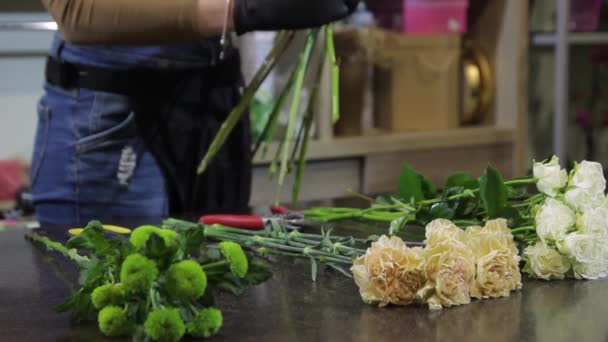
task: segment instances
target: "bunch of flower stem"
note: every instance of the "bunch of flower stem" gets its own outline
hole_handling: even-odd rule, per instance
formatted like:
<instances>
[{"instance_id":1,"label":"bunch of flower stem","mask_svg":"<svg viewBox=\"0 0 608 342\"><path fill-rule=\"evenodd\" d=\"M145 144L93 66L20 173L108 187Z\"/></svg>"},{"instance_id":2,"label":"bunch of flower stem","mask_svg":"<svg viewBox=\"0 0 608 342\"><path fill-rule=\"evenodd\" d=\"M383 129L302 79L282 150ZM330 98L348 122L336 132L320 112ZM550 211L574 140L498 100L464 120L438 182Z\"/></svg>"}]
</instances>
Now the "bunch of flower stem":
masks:
<instances>
[{"instance_id":1,"label":"bunch of flower stem","mask_svg":"<svg viewBox=\"0 0 608 342\"><path fill-rule=\"evenodd\" d=\"M421 208L430 206L438 203L445 202L462 198L474 198L480 189L473 189L465 190L461 193L444 198L440 197L432 199L426 199L408 204L396 197L392 197L393 204L375 204L376 199L361 195L356 195L372 202L370 207L362 209L358 208L345 208L323 207L312 208L305 211L305 216L309 219L320 222L329 222L347 219L362 219L374 221L389 222L406 215L417 213ZM534 178L518 179L505 181L504 185L521 185L534 183ZM538 196L533 196L527 201L521 202L522 206L528 206L533 201L538 202Z\"/></svg>"},{"instance_id":2,"label":"bunch of flower stem","mask_svg":"<svg viewBox=\"0 0 608 342\"><path fill-rule=\"evenodd\" d=\"M75 249L69 249L59 242L53 241L46 237L40 235L36 233L28 233L25 238L34 242L41 243L49 250L57 252L70 259L80 265L90 261L88 257L79 255Z\"/></svg>"},{"instance_id":3,"label":"bunch of flower stem","mask_svg":"<svg viewBox=\"0 0 608 342\"><path fill-rule=\"evenodd\" d=\"M224 144L236 125L241 120L242 116L246 111L259 88L270 73L280 58L287 49L294 36L294 32L280 32L274 45L261 66L254 76L252 81L246 88L240 101L228 116L222 125L201 162L197 171L198 175L204 173L208 165Z\"/></svg>"},{"instance_id":4,"label":"bunch of flower stem","mask_svg":"<svg viewBox=\"0 0 608 342\"><path fill-rule=\"evenodd\" d=\"M312 94L309 100L304 115L300 117L299 128L296 133L296 128L304 83L310 68L313 52L321 35L325 38L325 58L331 67L332 106L331 113L334 124L339 118L339 69L336 57L333 36L333 29L331 24L319 29L313 29L308 31L305 44L289 78L280 93L278 99L268 117L261 134L253 145L252 157L255 157L262 146L263 156L266 152L268 144L273 141L279 116L286 104L288 97L292 94L292 101L288 113L288 120L286 133L279 143L274 157L269 168L271 176L278 173L275 204L279 204L282 190L287 174L292 172L297 162L295 180L292 192L292 203L296 204L299 197L301 184L308 152L308 148L315 108L319 98L319 91L325 60L319 61L319 67L313 74ZM273 48L247 88L243 97L237 106L230 114L220 129L199 167L198 174L203 173L211 160L223 145L251 102L254 96L279 59L293 39L294 32L281 32L278 37Z\"/></svg>"},{"instance_id":5,"label":"bunch of flower stem","mask_svg":"<svg viewBox=\"0 0 608 342\"><path fill-rule=\"evenodd\" d=\"M205 236L211 238L227 241L233 241L264 254L281 255L304 258L311 258L324 263L335 264L350 265L356 257L365 253L365 249L355 247L357 243L363 243L365 240L348 237L332 236L328 233L316 234L307 234L296 231L289 232L272 230L253 231L216 225L205 227Z\"/></svg>"}]
</instances>

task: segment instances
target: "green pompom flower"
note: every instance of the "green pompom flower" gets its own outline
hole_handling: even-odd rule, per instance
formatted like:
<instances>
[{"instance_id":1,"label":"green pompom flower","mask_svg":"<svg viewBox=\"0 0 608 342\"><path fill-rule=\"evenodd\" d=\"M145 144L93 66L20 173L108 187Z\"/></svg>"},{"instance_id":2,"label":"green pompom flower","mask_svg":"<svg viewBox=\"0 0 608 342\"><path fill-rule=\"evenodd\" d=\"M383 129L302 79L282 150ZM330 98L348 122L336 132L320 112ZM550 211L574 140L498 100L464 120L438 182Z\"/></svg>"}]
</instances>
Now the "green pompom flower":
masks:
<instances>
[{"instance_id":1,"label":"green pompom flower","mask_svg":"<svg viewBox=\"0 0 608 342\"><path fill-rule=\"evenodd\" d=\"M144 248L151 234L156 233L160 230L159 228L154 226L149 225L145 225L137 228L131 233L130 240L131 243L138 251Z\"/></svg>"},{"instance_id":2,"label":"green pompom flower","mask_svg":"<svg viewBox=\"0 0 608 342\"><path fill-rule=\"evenodd\" d=\"M112 305L119 305L123 304L124 300L124 289L122 284L106 284L95 288L91 295L91 299L96 309L101 309L107 306Z\"/></svg>"},{"instance_id":3,"label":"green pompom flower","mask_svg":"<svg viewBox=\"0 0 608 342\"><path fill-rule=\"evenodd\" d=\"M188 333L193 337L202 338L207 338L217 334L223 323L223 318L222 313L220 310L213 308L208 308L199 312L195 318L190 322L186 325Z\"/></svg>"},{"instance_id":4,"label":"green pompom flower","mask_svg":"<svg viewBox=\"0 0 608 342\"><path fill-rule=\"evenodd\" d=\"M105 335L109 337L113 337L126 336L131 334L133 330L133 325L128 320L125 312L122 308L115 306L107 306L101 310L98 315L98 323L100 331Z\"/></svg>"},{"instance_id":5,"label":"green pompom flower","mask_svg":"<svg viewBox=\"0 0 608 342\"><path fill-rule=\"evenodd\" d=\"M172 265L171 265L166 274L165 288L172 297L179 299L198 299L204 294L207 284L207 277L201 266L196 262L192 260L185 260Z\"/></svg>"},{"instance_id":6,"label":"green pompom flower","mask_svg":"<svg viewBox=\"0 0 608 342\"><path fill-rule=\"evenodd\" d=\"M156 341L168 342L179 341L185 333L185 325L181 317L178 309L158 309L150 312L144 324L144 331L147 336Z\"/></svg>"},{"instance_id":7,"label":"green pompom flower","mask_svg":"<svg viewBox=\"0 0 608 342\"><path fill-rule=\"evenodd\" d=\"M234 242L228 241L219 243L219 246L223 254L229 262L231 271L236 277L243 278L247 274L248 270L248 261L247 257L245 253L240 245Z\"/></svg>"},{"instance_id":8,"label":"green pompom flower","mask_svg":"<svg viewBox=\"0 0 608 342\"><path fill-rule=\"evenodd\" d=\"M162 229L158 227L149 225L145 225L140 227L139 227L132 232L130 239L131 244L135 247L137 251L141 251L146 245L151 235L154 234L158 235L163 241L165 246L169 248L176 247L176 241L179 233L169 229Z\"/></svg>"},{"instance_id":9,"label":"green pompom flower","mask_svg":"<svg viewBox=\"0 0 608 342\"><path fill-rule=\"evenodd\" d=\"M147 291L158 276L159 272L155 262L140 254L132 254L125 259L121 267L120 278L127 292L138 293L143 293Z\"/></svg>"},{"instance_id":10,"label":"green pompom flower","mask_svg":"<svg viewBox=\"0 0 608 342\"><path fill-rule=\"evenodd\" d=\"M168 229L159 229L156 233L164 239L165 245L166 246L171 248L176 246L176 242L178 235L178 233L172 230Z\"/></svg>"}]
</instances>

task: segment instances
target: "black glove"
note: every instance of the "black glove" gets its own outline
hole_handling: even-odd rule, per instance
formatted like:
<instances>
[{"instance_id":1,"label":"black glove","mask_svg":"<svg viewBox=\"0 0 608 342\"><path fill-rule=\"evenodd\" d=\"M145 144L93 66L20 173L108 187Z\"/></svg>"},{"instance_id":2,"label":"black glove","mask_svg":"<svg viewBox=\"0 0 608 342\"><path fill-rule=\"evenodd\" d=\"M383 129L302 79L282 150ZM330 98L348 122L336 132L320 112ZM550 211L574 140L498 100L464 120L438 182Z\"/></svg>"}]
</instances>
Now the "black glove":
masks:
<instances>
[{"instance_id":1,"label":"black glove","mask_svg":"<svg viewBox=\"0 0 608 342\"><path fill-rule=\"evenodd\" d=\"M357 7L359 0L234 0L234 15L235 29L238 34L243 34L247 32L256 31L295 30L314 27L321 26L344 18L351 14Z\"/></svg>"}]
</instances>

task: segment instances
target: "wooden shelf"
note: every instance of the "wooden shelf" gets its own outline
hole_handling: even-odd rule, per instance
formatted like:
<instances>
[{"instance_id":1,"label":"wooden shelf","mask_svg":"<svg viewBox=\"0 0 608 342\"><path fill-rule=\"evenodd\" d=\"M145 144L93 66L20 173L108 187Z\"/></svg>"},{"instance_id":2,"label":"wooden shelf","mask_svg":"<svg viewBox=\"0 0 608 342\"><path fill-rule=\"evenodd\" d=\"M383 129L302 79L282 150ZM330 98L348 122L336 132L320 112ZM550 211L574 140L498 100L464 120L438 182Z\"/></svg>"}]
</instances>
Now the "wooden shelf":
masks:
<instances>
[{"instance_id":1,"label":"wooden shelf","mask_svg":"<svg viewBox=\"0 0 608 342\"><path fill-rule=\"evenodd\" d=\"M608 32L590 32L588 33L569 33L567 36L567 41L569 45L608 45ZM534 46L546 46L551 47L556 45L557 39L557 35L554 33L537 33L532 36L532 41Z\"/></svg>"},{"instance_id":2,"label":"wooden shelf","mask_svg":"<svg viewBox=\"0 0 608 342\"><path fill-rule=\"evenodd\" d=\"M339 137L329 141L310 141L308 160L312 161L317 160L347 158L387 153L429 149L449 147L491 145L496 145L513 143L516 135L514 129L502 129L491 126L460 128L451 130L439 131L381 134L375 134L357 137ZM264 157L257 156L254 160L254 165L262 165L270 163L279 144L274 143L269 146L268 151Z\"/></svg>"}]
</instances>

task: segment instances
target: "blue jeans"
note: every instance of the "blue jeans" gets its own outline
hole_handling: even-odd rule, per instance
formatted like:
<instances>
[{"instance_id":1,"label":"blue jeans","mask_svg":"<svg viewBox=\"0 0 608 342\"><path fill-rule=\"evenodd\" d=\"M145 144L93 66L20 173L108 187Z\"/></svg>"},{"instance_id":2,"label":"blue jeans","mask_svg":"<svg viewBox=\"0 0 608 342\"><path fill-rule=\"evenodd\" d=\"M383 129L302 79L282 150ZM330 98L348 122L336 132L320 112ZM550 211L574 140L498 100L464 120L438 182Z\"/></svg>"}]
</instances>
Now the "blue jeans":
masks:
<instances>
[{"instance_id":1,"label":"blue jeans","mask_svg":"<svg viewBox=\"0 0 608 342\"><path fill-rule=\"evenodd\" d=\"M136 132L135 118L127 96L85 89L68 90L45 84L45 92L38 104L38 122L31 168L31 185L37 220L44 226L64 225L82 225L93 219L99 219L105 223L147 220L156 220L166 216L168 212L168 202L165 181L159 166ZM158 58L142 56L142 52L154 50L134 49L131 54L125 47L117 51L99 46L97 55L94 49L64 44L58 35L51 50L51 55L72 62L123 68L149 61L157 63L159 68L182 67L192 60L184 61L177 59L173 62L165 56ZM205 61L203 55L199 62Z\"/></svg>"},{"instance_id":2,"label":"blue jeans","mask_svg":"<svg viewBox=\"0 0 608 342\"><path fill-rule=\"evenodd\" d=\"M130 219L156 219L166 215L168 206L163 176L153 157L144 146L136 131L134 116L130 111L126 96L83 89L68 91L47 84L38 106L38 124L31 170L31 184L37 219L43 225L81 225L93 219L98 219L108 223Z\"/></svg>"}]
</instances>

